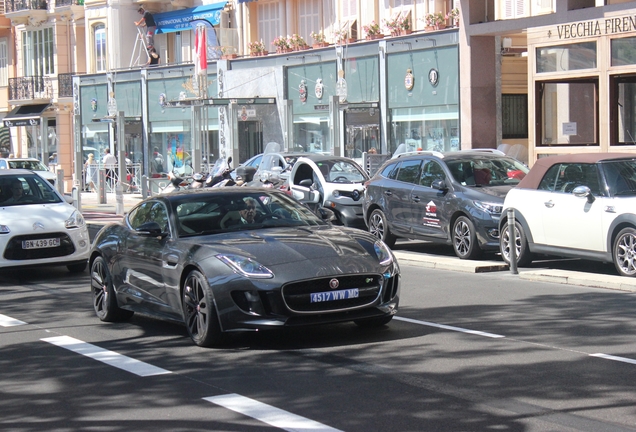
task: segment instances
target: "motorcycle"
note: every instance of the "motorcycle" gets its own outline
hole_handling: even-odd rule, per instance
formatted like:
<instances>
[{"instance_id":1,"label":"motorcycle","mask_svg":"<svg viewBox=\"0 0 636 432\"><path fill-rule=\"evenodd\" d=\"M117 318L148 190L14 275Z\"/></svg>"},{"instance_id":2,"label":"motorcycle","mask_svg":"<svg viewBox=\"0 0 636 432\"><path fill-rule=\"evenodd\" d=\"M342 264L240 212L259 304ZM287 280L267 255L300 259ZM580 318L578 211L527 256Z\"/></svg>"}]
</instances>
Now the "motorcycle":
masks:
<instances>
[{"instance_id":1,"label":"motorcycle","mask_svg":"<svg viewBox=\"0 0 636 432\"><path fill-rule=\"evenodd\" d=\"M230 156L227 160L224 158L219 158L215 163L207 177L205 181L205 187L219 187L232 186L237 185L235 181L231 176L232 169L230 165L232 160Z\"/></svg>"}]
</instances>

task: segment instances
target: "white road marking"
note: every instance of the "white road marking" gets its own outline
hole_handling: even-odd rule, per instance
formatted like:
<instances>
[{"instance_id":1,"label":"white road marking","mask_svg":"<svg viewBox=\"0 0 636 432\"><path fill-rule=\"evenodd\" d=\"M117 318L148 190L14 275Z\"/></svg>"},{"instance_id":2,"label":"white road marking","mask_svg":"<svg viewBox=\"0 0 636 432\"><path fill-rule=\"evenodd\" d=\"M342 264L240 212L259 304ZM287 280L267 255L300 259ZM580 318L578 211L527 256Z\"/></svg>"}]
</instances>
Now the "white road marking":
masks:
<instances>
[{"instance_id":1,"label":"white road marking","mask_svg":"<svg viewBox=\"0 0 636 432\"><path fill-rule=\"evenodd\" d=\"M636 364L636 360L628 358L616 356L600 353L597 353L593 354L589 354L591 355L589 356L602 358L606 359L611 360L628 363L632 364Z\"/></svg>"},{"instance_id":2,"label":"white road marking","mask_svg":"<svg viewBox=\"0 0 636 432\"><path fill-rule=\"evenodd\" d=\"M416 324L434 327L448 330L471 334L492 338L503 338L506 336L495 334L479 331L472 330L456 327L435 323L417 320L412 319L396 316L395 315L393 319Z\"/></svg>"},{"instance_id":3,"label":"white road marking","mask_svg":"<svg viewBox=\"0 0 636 432\"><path fill-rule=\"evenodd\" d=\"M83 355L142 377L166 374L171 373L170 371L150 365L150 364L125 356L113 351L103 349L99 347L68 336L59 336L57 337L43 338L41 340L69 350L76 353Z\"/></svg>"},{"instance_id":4,"label":"white road marking","mask_svg":"<svg viewBox=\"0 0 636 432\"><path fill-rule=\"evenodd\" d=\"M5 327L9 327L22 325L26 325L27 323L10 317L5 315L0 314L0 326Z\"/></svg>"},{"instance_id":5,"label":"white road marking","mask_svg":"<svg viewBox=\"0 0 636 432\"><path fill-rule=\"evenodd\" d=\"M338 430L322 424L257 401L237 394L228 394L226 395L202 398L205 400L242 414L253 418L270 425L290 432L307 431L341 432Z\"/></svg>"}]
</instances>

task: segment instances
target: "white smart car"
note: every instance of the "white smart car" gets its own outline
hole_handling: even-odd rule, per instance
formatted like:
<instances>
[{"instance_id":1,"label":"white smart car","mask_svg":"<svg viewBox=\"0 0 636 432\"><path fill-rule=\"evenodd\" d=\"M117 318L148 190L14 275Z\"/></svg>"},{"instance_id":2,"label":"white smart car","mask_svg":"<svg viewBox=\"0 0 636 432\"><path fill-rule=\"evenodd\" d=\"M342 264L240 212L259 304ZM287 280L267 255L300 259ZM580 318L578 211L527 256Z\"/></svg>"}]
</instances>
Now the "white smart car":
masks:
<instances>
[{"instance_id":1,"label":"white smart car","mask_svg":"<svg viewBox=\"0 0 636 432\"><path fill-rule=\"evenodd\" d=\"M67 202L66 198L56 191L52 185L38 174L32 171L20 169L0 170L0 269L33 266L66 266L70 272L81 272L86 269L90 247L89 235L85 221L80 211Z\"/></svg>"},{"instance_id":2,"label":"white smart car","mask_svg":"<svg viewBox=\"0 0 636 432\"><path fill-rule=\"evenodd\" d=\"M365 228L362 207L362 200L365 188L365 184L369 179L367 173L353 160L349 158L312 154L297 158L289 177L289 189L293 197L304 203L324 206L332 210L338 222L342 225L361 228Z\"/></svg>"}]
</instances>

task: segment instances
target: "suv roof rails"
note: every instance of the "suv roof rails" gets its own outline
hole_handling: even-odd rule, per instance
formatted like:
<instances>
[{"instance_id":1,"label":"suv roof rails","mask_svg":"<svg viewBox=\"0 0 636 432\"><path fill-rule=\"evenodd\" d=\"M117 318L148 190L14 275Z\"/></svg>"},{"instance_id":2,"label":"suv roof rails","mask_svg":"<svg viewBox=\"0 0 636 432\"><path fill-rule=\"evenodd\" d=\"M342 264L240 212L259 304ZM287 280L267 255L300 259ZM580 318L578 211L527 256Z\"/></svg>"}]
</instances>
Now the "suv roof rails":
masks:
<instances>
[{"instance_id":1,"label":"suv roof rails","mask_svg":"<svg viewBox=\"0 0 636 432\"><path fill-rule=\"evenodd\" d=\"M506 154L500 150L496 149L488 148L474 148L470 149L466 149L461 151L474 152L479 152L490 153L498 155L505 156Z\"/></svg>"},{"instance_id":2,"label":"suv roof rails","mask_svg":"<svg viewBox=\"0 0 636 432\"><path fill-rule=\"evenodd\" d=\"M432 155L440 158L444 158L444 154L440 152L436 151L428 151L421 150L417 151L413 151L401 153L393 156L393 158L397 158L415 155Z\"/></svg>"}]
</instances>

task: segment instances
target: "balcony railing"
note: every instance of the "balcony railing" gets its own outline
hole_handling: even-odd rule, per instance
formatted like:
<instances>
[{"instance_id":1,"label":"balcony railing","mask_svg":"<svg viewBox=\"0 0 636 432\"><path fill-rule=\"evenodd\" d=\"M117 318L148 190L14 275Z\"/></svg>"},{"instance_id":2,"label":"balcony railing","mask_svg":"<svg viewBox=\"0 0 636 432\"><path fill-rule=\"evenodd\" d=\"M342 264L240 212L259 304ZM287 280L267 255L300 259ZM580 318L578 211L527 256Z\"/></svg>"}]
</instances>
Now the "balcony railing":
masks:
<instances>
[{"instance_id":1,"label":"balcony railing","mask_svg":"<svg viewBox=\"0 0 636 432\"><path fill-rule=\"evenodd\" d=\"M73 82L72 78L74 74L72 73L64 73L62 74L58 74L58 98L69 97L73 97Z\"/></svg>"},{"instance_id":2,"label":"balcony railing","mask_svg":"<svg viewBox=\"0 0 636 432\"><path fill-rule=\"evenodd\" d=\"M5 13L9 13L22 11L35 10L48 10L48 0L5 0Z\"/></svg>"},{"instance_id":3,"label":"balcony railing","mask_svg":"<svg viewBox=\"0 0 636 432\"><path fill-rule=\"evenodd\" d=\"M52 99L52 83L50 77L32 76L25 77L9 78L9 100L21 100L44 99Z\"/></svg>"}]
</instances>

